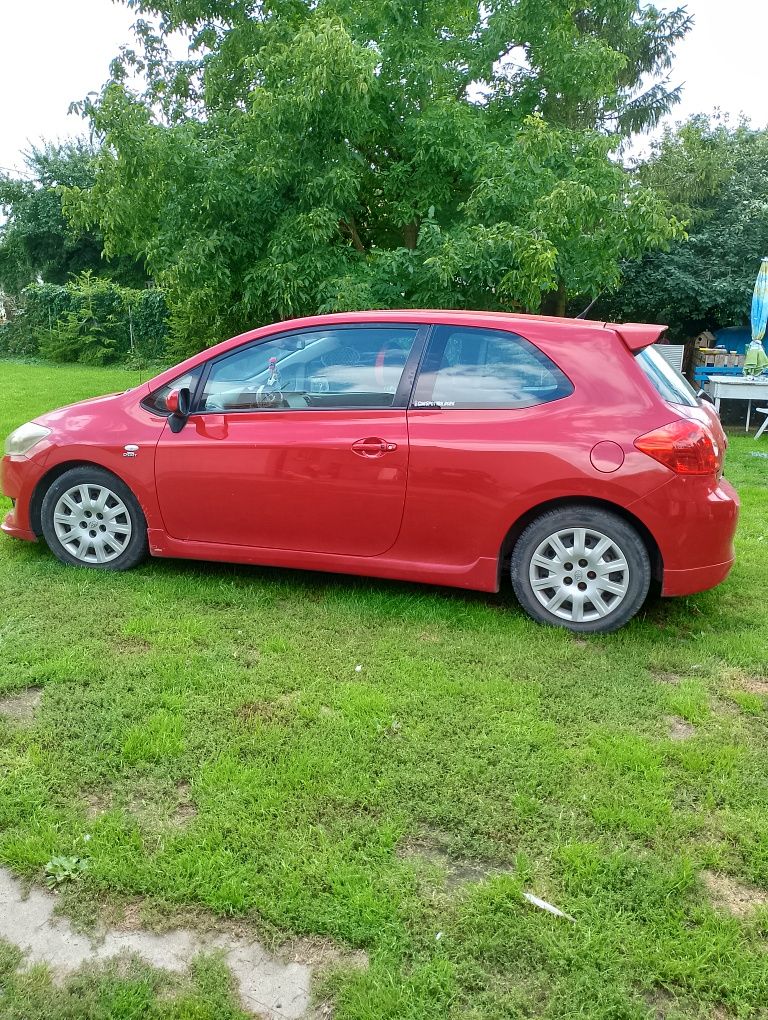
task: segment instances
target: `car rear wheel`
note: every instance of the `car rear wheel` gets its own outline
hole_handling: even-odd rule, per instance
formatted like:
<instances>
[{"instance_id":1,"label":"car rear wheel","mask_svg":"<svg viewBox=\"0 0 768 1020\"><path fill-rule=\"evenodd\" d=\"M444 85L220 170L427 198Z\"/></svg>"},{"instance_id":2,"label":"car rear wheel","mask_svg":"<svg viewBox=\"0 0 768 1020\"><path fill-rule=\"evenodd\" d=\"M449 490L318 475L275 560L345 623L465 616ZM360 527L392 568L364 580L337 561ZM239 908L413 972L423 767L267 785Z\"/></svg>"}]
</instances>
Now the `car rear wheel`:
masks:
<instances>
[{"instance_id":1,"label":"car rear wheel","mask_svg":"<svg viewBox=\"0 0 768 1020\"><path fill-rule=\"evenodd\" d=\"M651 574L649 556L643 539L631 525L618 515L595 507L574 505L546 512L525 528L515 545L511 565L512 584L520 604L533 619L579 632L605 633L618 629L636 614L647 596Z\"/></svg>"},{"instance_id":2,"label":"car rear wheel","mask_svg":"<svg viewBox=\"0 0 768 1020\"><path fill-rule=\"evenodd\" d=\"M67 564L106 570L127 570L140 562L147 555L147 530L144 515L133 493L119 478L100 468L83 466L68 471L55 480L46 492L41 509L42 530L47 544L56 557Z\"/></svg>"}]
</instances>

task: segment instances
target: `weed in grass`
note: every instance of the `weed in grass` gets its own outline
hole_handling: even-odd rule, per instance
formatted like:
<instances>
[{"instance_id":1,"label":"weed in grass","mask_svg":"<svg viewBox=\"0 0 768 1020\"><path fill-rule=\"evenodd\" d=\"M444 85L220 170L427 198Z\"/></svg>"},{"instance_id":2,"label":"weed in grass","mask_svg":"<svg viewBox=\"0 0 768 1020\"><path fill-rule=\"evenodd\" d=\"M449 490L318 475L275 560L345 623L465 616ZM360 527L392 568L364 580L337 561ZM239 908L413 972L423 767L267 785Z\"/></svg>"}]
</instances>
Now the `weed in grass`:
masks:
<instances>
[{"instance_id":1,"label":"weed in grass","mask_svg":"<svg viewBox=\"0 0 768 1020\"><path fill-rule=\"evenodd\" d=\"M89 866L89 860L73 855L60 855L52 858L45 866L46 882L49 888L54 888L66 882L80 879Z\"/></svg>"}]
</instances>

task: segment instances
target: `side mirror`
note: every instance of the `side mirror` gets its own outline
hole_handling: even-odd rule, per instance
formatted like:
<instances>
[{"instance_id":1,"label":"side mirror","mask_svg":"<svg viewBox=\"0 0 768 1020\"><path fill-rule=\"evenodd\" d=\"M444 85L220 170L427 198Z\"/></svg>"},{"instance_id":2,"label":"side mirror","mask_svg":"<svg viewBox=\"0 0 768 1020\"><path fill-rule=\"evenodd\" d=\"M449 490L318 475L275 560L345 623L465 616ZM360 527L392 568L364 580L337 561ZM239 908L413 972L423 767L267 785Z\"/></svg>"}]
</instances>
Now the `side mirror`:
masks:
<instances>
[{"instance_id":1,"label":"side mirror","mask_svg":"<svg viewBox=\"0 0 768 1020\"><path fill-rule=\"evenodd\" d=\"M169 424L172 432L176 433L180 431L185 425L189 415L191 403L191 394L189 388L184 387L177 390L172 390L167 396L165 401L166 407L170 413Z\"/></svg>"}]
</instances>

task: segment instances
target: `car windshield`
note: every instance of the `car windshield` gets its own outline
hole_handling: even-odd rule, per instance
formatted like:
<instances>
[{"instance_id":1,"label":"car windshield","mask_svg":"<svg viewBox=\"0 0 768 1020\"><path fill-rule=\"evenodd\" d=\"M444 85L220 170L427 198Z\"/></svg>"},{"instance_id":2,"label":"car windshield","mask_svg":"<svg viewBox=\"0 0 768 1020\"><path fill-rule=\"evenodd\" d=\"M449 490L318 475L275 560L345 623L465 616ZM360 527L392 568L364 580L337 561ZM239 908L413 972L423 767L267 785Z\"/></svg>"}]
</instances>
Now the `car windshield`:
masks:
<instances>
[{"instance_id":1,"label":"car windshield","mask_svg":"<svg viewBox=\"0 0 768 1020\"><path fill-rule=\"evenodd\" d=\"M699 402L696 392L680 372L673 368L653 346L649 346L640 351L636 356L636 360L647 378L665 401L692 407L698 406Z\"/></svg>"}]
</instances>

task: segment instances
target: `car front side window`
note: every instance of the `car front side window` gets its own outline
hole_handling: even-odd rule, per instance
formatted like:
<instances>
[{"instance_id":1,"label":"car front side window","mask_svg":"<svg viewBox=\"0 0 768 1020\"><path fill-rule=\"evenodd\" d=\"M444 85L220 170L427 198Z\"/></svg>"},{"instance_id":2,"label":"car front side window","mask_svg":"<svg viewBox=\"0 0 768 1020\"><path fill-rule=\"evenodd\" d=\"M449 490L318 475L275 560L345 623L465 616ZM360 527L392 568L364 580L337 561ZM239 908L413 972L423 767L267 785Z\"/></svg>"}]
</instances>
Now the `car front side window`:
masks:
<instances>
[{"instance_id":1,"label":"car front side window","mask_svg":"<svg viewBox=\"0 0 768 1020\"><path fill-rule=\"evenodd\" d=\"M273 339L248 345L218 359L211 365L199 403L199 410L207 412L227 412L288 409L385 408L393 406L404 368L418 331L417 326L389 326L337 327L282 335Z\"/></svg>"}]
</instances>

